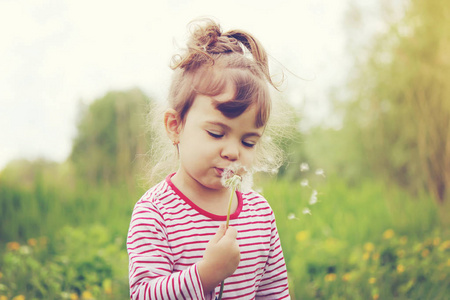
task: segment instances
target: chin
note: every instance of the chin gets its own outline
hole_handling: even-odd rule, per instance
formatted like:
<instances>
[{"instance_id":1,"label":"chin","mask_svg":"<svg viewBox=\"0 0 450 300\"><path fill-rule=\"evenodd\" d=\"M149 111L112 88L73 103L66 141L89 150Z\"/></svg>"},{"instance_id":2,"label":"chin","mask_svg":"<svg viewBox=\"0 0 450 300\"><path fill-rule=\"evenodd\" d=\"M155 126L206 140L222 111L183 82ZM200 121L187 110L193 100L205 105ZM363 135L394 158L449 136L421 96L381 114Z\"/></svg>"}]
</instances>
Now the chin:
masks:
<instances>
[{"instance_id":1,"label":"chin","mask_svg":"<svg viewBox=\"0 0 450 300\"><path fill-rule=\"evenodd\" d=\"M224 188L225 187L221 184L220 177L219 179L205 183L202 183L203 187L210 190L220 190Z\"/></svg>"}]
</instances>

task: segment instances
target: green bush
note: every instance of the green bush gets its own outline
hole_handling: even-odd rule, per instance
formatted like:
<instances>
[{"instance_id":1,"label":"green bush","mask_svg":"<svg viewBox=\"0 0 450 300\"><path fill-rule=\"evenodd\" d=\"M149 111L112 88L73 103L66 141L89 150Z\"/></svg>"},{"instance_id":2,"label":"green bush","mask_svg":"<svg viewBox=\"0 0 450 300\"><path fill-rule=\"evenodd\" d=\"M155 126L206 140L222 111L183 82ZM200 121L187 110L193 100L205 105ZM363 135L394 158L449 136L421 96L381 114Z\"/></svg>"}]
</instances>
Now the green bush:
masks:
<instances>
[{"instance_id":1,"label":"green bush","mask_svg":"<svg viewBox=\"0 0 450 300\"><path fill-rule=\"evenodd\" d=\"M125 238L115 238L105 226L95 225L93 226L76 228L68 227L62 228L54 241L47 242L48 238L30 239L27 245L21 245L17 242L11 242L6 245L6 250L0 263L1 268L0 285L0 294L9 297L23 295L27 299L76 299L80 298L87 299L91 298L102 299L124 299L128 298L127 254L125 250Z\"/></svg>"}]
</instances>

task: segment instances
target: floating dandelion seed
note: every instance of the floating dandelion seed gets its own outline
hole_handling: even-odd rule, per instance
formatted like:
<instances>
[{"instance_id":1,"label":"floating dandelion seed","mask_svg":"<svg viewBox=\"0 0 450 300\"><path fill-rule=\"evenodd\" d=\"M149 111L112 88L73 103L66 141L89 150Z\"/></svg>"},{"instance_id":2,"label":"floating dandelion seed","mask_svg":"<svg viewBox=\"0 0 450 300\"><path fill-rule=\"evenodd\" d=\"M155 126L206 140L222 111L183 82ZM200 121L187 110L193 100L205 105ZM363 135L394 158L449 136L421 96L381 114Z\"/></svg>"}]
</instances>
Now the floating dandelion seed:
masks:
<instances>
[{"instance_id":1,"label":"floating dandelion seed","mask_svg":"<svg viewBox=\"0 0 450 300\"><path fill-rule=\"evenodd\" d=\"M304 208L302 212L305 216L307 214L311 215L311 212L309 208Z\"/></svg>"},{"instance_id":2,"label":"floating dandelion seed","mask_svg":"<svg viewBox=\"0 0 450 300\"><path fill-rule=\"evenodd\" d=\"M306 163L301 163L300 166L300 171L302 172L309 171L309 165Z\"/></svg>"},{"instance_id":3,"label":"floating dandelion seed","mask_svg":"<svg viewBox=\"0 0 450 300\"><path fill-rule=\"evenodd\" d=\"M317 169L315 172L316 175L325 177L325 174L323 169Z\"/></svg>"},{"instance_id":4,"label":"floating dandelion seed","mask_svg":"<svg viewBox=\"0 0 450 300\"><path fill-rule=\"evenodd\" d=\"M311 205L312 205L316 204L318 200L317 195L318 194L317 190L313 190L313 191L310 198L309 203Z\"/></svg>"},{"instance_id":5,"label":"floating dandelion seed","mask_svg":"<svg viewBox=\"0 0 450 300\"><path fill-rule=\"evenodd\" d=\"M288 219L289 220L299 220L295 215L294 213L290 213L290 215L289 213L287 217Z\"/></svg>"},{"instance_id":6,"label":"floating dandelion seed","mask_svg":"<svg viewBox=\"0 0 450 300\"><path fill-rule=\"evenodd\" d=\"M303 187L309 186L309 183L308 179L303 179L300 184L301 184L302 188Z\"/></svg>"}]
</instances>

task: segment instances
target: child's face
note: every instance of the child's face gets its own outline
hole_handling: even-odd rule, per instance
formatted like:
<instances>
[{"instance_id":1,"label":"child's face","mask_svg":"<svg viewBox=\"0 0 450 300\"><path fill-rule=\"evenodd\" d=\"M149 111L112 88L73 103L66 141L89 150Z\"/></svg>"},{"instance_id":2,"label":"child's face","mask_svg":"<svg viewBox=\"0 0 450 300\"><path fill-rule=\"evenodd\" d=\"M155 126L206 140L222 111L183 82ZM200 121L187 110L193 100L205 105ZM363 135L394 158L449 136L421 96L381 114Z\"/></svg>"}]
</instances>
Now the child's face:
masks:
<instances>
[{"instance_id":1,"label":"child's face","mask_svg":"<svg viewBox=\"0 0 450 300\"><path fill-rule=\"evenodd\" d=\"M180 168L177 173L187 185L194 188L220 190L224 188L220 181L223 170L228 167L234 162L249 169L253 162L255 155L255 146L263 133L265 127L255 128L255 122L256 112L255 107L251 106L238 117L231 119L224 116L220 111L216 109L211 97L203 95L197 95L187 115L179 137ZM213 97L216 101L228 101L234 96L233 89L227 88L224 93Z\"/></svg>"}]
</instances>

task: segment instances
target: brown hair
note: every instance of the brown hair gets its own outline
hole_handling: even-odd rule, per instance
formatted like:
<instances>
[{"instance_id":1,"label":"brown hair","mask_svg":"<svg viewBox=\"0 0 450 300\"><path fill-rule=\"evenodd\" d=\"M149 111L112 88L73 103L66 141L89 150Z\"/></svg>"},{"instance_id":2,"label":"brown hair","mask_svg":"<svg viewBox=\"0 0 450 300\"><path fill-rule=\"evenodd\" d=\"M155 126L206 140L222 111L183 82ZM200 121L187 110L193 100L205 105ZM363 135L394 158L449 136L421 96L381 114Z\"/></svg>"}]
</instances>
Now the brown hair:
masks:
<instances>
[{"instance_id":1,"label":"brown hair","mask_svg":"<svg viewBox=\"0 0 450 300\"><path fill-rule=\"evenodd\" d=\"M267 55L261 44L250 34L240 30L234 30L223 33L219 25L210 19L201 19L190 24L193 29L184 54L174 56L172 67L175 71L169 93L169 105L178 112L183 122L197 94L215 96L223 92L227 84L232 83L235 89L235 96L229 101L216 103L216 108L229 118L237 117L245 111L250 105L255 104L258 112L255 122L256 127L263 127L267 122L270 114L271 100L267 82L274 86L269 73Z\"/></svg>"}]
</instances>

